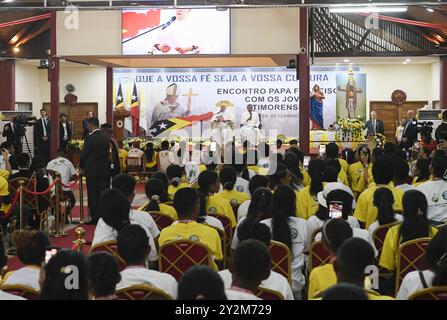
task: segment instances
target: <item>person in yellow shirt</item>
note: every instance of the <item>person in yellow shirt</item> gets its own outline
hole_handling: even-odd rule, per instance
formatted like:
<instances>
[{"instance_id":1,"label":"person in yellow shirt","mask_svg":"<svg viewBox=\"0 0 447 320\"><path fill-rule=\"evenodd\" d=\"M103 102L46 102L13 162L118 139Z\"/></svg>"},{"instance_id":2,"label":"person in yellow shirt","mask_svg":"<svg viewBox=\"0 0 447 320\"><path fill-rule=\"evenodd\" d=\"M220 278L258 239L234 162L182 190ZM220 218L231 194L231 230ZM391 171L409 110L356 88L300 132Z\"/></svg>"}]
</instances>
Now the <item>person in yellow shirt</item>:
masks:
<instances>
[{"instance_id":1,"label":"person in yellow shirt","mask_svg":"<svg viewBox=\"0 0 447 320\"><path fill-rule=\"evenodd\" d=\"M167 175L170 181L170 183L168 189L168 195L172 198L173 198L176 191L182 188L188 187L190 186L189 184L184 177L184 168L174 164L172 164L167 167L166 172Z\"/></svg>"},{"instance_id":2,"label":"person in yellow shirt","mask_svg":"<svg viewBox=\"0 0 447 320\"><path fill-rule=\"evenodd\" d=\"M309 182L304 179L305 178L303 173L300 167L300 163L301 163L298 157L295 152L292 151L287 151L284 157L284 162L288 168L288 169L292 175L293 181L292 179L292 183L298 187L298 189L300 189L304 187L306 182L309 186ZM301 152L295 148L292 150L297 150L296 152Z\"/></svg>"},{"instance_id":3,"label":"person in yellow shirt","mask_svg":"<svg viewBox=\"0 0 447 320\"><path fill-rule=\"evenodd\" d=\"M369 300L394 300L392 297L381 295L373 290L365 289L364 286L367 267L375 265L375 254L373 248L366 240L357 237L353 237L348 239L342 244L337 253L336 261L334 263L334 267L337 277L337 283L348 283L356 285L364 289L367 295Z\"/></svg>"},{"instance_id":4,"label":"person in yellow shirt","mask_svg":"<svg viewBox=\"0 0 447 320\"><path fill-rule=\"evenodd\" d=\"M158 154L154 149L153 144L154 143L150 142L148 143L147 143L145 148L146 164L146 171L149 172L153 172L157 171L157 164Z\"/></svg>"},{"instance_id":5,"label":"person in yellow shirt","mask_svg":"<svg viewBox=\"0 0 447 320\"><path fill-rule=\"evenodd\" d=\"M217 231L211 227L197 222L200 208L200 199L196 190L191 188L182 188L174 195L174 207L178 213L179 221L162 230L159 237L159 243L160 247L169 242L182 239L200 242L208 247L213 258L212 266L215 270L219 270L216 263L223 260L223 256L220 237Z\"/></svg>"},{"instance_id":6,"label":"person in yellow shirt","mask_svg":"<svg viewBox=\"0 0 447 320\"><path fill-rule=\"evenodd\" d=\"M337 160L340 164L341 168L344 172L346 174L348 170L348 164L346 161L346 160L339 158L339 148L337 144L333 142L326 144L326 151L325 158L328 160L332 159L333 160Z\"/></svg>"},{"instance_id":7,"label":"person in yellow shirt","mask_svg":"<svg viewBox=\"0 0 447 320\"><path fill-rule=\"evenodd\" d=\"M236 183L237 177L237 172L233 167L229 166L224 166L224 168L220 171L219 176L221 183L223 186L223 190L216 195L216 197L228 200L233 208L236 208L244 202L250 199L250 197L247 193L234 190L234 187Z\"/></svg>"},{"instance_id":8,"label":"person in yellow shirt","mask_svg":"<svg viewBox=\"0 0 447 320\"><path fill-rule=\"evenodd\" d=\"M357 300L361 300L365 301L368 300L368 296L363 288L349 283L341 283L333 286L326 290L322 296L321 300L325 301L342 300L353 301Z\"/></svg>"},{"instance_id":9,"label":"person in yellow shirt","mask_svg":"<svg viewBox=\"0 0 447 320\"><path fill-rule=\"evenodd\" d=\"M152 178L147 181L145 186L145 190L146 196L149 201L139 208L138 207L138 211L155 212L160 212L169 216L175 220L179 219L176 210L172 207L162 202L167 202L168 196L166 193L163 182L158 179Z\"/></svg>"},{"instance_id":10,"label":"person in yellow shirt","mask_svg":"<svg viewBox=\"0 0 447 320\"><path fill-rule=\"evenodd\" d=\"M119 154L120 163L122 171L122 172L126 172L127 166L127 161L128 153L122 146L122 142L119 142L119 147L120 147L118 152Z\"/></svg>"},{"instance_id":11,"label":"person in yellow shirt","mask_svg":"<svg viewBox=\"0 0 447 320\"><path fill-rule=\"evenodd\" d=\"M403 199L403 222L389 229L386 235L379 262L379 265L391 271L395 271L396 265L397 250L402 243L415 239L424 237L428 237L432 238L438 230L430 225L427 216L428 205L427 200L424 194L417 190L410 190L405 192Z\"/></svg>"},{"instance_id":12,"label":"person in yellow shirt","mask_svg":"<svg viewBox=\"0 0 447 320\"><path fill-rule=\"evenodd\" d=\"M360 145L357 150L356 157L359 160L348 167L348 179L350 183L350 186L353 191L356 198L357 199L360 194L365 190L365 177L368 181L370 175L368 174L372 168L371 160L370 151L366 145Z\"/></svg>"},{"instance_id":13,"label":"person in yellow shirt","mask_svg":"<svg viewBox=\"0 0 447 320\"><path fill-rule=\"evenodd\" d=\"M402 211L402 199L404 192L400 189L395 188L389 185L393 178L393 162L386 158L378 158L374 164L372 170L375 186L369 188L362 192L358 198L356 207L354 213L354 217L358 219L363 225L364 223L366 229L377 220L378 210L373 204L374 193L377 188L384 187L390 189L394 197L394 203L393 207L395 211L400 212Z\"/></svg>"},{"instance_id":14,"label":"person in yellow shirt","mask_svg":"<svg viewBox=\"0 0 447 320\"><path fill-rule=\"evenodd\" d=\"M5 169L0 169L0 177L2 177L8 180L12 172L10 161L9 162L10 155L7 149L2 149L1 151L1 155L5 164Z\"/></svg>"},{"instance_id":15,"label":"person in yellow shirt","mask_svg":"<svg viewBox=\"0 0 447 320\"><path fill-rule=\"evenodd\" d=\"M211 213L218 213L226 215L230 219L231 223L231 227L234 228L237 223L233 209L229 201L228 200L217 196L215 193L219 192L220 187L220 183L218 174L214 171L207 170L200 173L198 180L199 189L198 190L200 201L202 214Z\"/></svg>"},{"instance_id":16,"label":"person in yellow shirt","mask_svg":"<svg viewBox=\"0 0 447 320\"><path fill-rule=\"evenodd\" d=\"M422 158L417 160L413 170L414 177L412 183L413 186L417 186L427 181L431 180L430 177L430 159L429 159Z\"/></svg>"},{"instance_id":17,"label":"person in yellow shirt","mask_svg":"<svg viewBox=\"0 0 447 320\"><path fill-rule=\"evenodd\" d=\"M316 294L324 291L337 283L337 278L333 266L333 264L336 258L336 253L344 241L352 237L353 232L348 222L342 219L331 219L324 223L322 230L322 241L324 246L330 254L330 259L329 263L315 268L311 271L309 278L308 299L314 298Z\"/></svg>"}]
</instances>

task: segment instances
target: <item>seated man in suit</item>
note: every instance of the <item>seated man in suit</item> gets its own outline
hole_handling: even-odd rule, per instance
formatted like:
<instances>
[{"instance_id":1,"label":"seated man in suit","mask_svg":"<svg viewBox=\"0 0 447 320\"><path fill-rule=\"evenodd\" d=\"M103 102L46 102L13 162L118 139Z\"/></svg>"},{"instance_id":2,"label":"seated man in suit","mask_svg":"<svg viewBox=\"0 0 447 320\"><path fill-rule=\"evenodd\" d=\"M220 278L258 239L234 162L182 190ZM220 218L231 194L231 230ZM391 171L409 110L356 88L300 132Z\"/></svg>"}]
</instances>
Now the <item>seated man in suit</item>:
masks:
<instances>
[{"instance_id":1,"label":"seated man in suit","mask_svg":"<svg viewBox=\"0 0 447 320\"><path fill-rule=\"evenodd\" d=\"M375 111L371 111L370 116L370 120L367 121L364 128L365 129L367 130L366 135L366 137L370 136L374 136L379 133L384 135L384 126L382 121L378 119L377 118L377 114Z\"/></svg>"}]
</instances>

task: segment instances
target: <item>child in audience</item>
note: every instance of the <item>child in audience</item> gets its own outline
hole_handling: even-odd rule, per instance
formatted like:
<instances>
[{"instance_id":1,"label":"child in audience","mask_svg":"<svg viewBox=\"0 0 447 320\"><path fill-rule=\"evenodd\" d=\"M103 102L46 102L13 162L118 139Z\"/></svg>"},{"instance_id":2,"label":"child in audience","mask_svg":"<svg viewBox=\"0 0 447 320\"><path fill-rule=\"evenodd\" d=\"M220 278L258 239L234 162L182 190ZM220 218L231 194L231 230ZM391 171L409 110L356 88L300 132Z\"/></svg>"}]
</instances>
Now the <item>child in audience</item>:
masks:
<instances>
[{"instance_id":1,"label":"child in audience","mask_svg":"<svg viewBox=\"0 0 447 320\"><path fill-rule=\"evenodd\" d=\"M317 196L318 192L323 191L323 183L325 171L326 167L324 161L320 159L310 160L308 168L308 172L311 178L310 186L305 187L298 193L297 197L298 213L300 217L306 220L313 215L318 211L318 205Z\"/></svg>"},{"instance_id":2,"label":"child in audience","mask_svg":"<svg viewBox=\"0 0 447 320\"><path fill-rule=\"evenodd\" d=\"M0 270L4 270L2 269L7 265L8 259L8 258L5 253L5 249L4 244L1 240L0 243ZM4 292L0 290L0 301L5 300L26 300L25 298L15 295L5 292ZM39 285L39 289L40 291L40 287Z\"/></svg>"},{"instance_id":3,"label":"child in audience","mask_svg":"<svg viewBox=\"0 0 447 320\"><path fill-rule=\"evenodd\" d=\"M403 220L402 214L395 214L393 208L394 200L393 193L387 188L381 187L375 190L373 198L373 202L374 206L378 208L378 219L368 227L368 231L372 237L376 229L380 226L388 224L395 222L399 222Z\"/></svg>"},{"instance_id":4,"label":"child in audience","mask_svg":"<svg viewBox=\"0 0 447 320\"><path fill-rule=\"evenodd\" d=\"M410 272L404 277L396 298L400 300L406 300L414 293L420 290L438 286L447 286L447 228L441 228L439 232L434 236L427 248L425 254L425 259L430 269Z\"/></svg>"},{"instance_id":5,"label":"child in audience","mask_svg":"<svg viewBox=\"0 0 447 320\"><path fill-rule=\"evenodd\" d=\"M419 185L429 180L430 180L430 159L426 159L422 158L417 160L415 165L414 168L414 176L412 184L417 187Z\"/></svg>"},{"instance_id":6,"label":"child in audience","mask_svg":"<svg viewBox=\"0 0 447 320\"><path fill-rule=\"evenodd\" d=\"M36 290L40 291L39 276L42 265L45 259L45 253L48 246L50 246L50 241L45 233L34 230L16 230L12 235L12 241L15 247L18 258L25 266L11 273L7 274L4 280L4 285L20 285L32 288Z\"/></svg>"},{"instance_id":7,"label":"child in audience","mask_svg":"<svg viewBox=\"0 0 447 320\"><path fill-rule=\"evenodd\" d=\"M83 254L76 251L65 250L61 250L53 256L41 271L40 279L41 289L40 300L89 300L89 295L88 264ZM73 276L76 275L76 286L67 286L66 283L73 283Z\"/></svg>"},{"instance_id":8,"label":"child in audience","mask_svg":"<svg viewBox=\"0 0 447 320\"><path fill-rule=\"evenodd\" d=\"M381 295L375 291L364 288L365 278L367 267L375 265L374 250L367 241L356 237L345 240L338 250L336 259L333 266L337 276L337 283L348 283L356 285L364 290L367 295L369 300L394 300L390 297Z\"/></svg>"},{"instance_id":9,"label":"child in audience","mask_svg":"<svg viewBox=\"0 0 447 320\"><path fill-rule=\"evenodd\" d=\"M110 253L104 252L96 252L88 257L88 262L90 293L92 300L117 300L117 296L115 295L116 285L120 282L121 278L117 261Z\"/></svg>"},{"instance_id":10,"label":"child in audience","mask_svg":"<svg viewBox=\"0 0 447 320\"><path fill-rule=\"evenodd\" d=\"M249 185L248 188L251 196L253 196L254 192L259 188L267 188L269 184L269 181L267 177L260 175L255 175L254 177L250 179ZM246 216L251 202L251 200L249 199L241 204L238 209L237 213L237 217L238 221L239 221Z\"/></svg>"},{"instance_id":11,"label":"child in audience","mask_svg":"<svg viewBox=\"0 0 447 320\"><path fill-rule=\"evenodd\" d=\"M153 174L151 178L160 180L163 184L164 190L163 195L167 195L165 197L160 200L164 203L167 202L172 201L172 198L169 197L168 192L169 183L169 179L166 173L161 172L157 172Z\"/></svg>"},{"instance_id":12,"label":"child in audience","mask_svg":"<svg viewBox=\"0 0 447 320\"><path fill-rule=\"evenodd\" d=\"M168 242L180 239L193 239L205 245L209 248L214 260L221 261L223 257L220 237L217 231L210 227L197 222L197 220L201 204L196 190L189 188L184 188L177 191L174 197L174 207L178 214L179 219L178 222L162 230L159 239L159 245L161 246ZM215 262L213 262L214 269L217 270L217 266Z\"/></svg>"},{"instance_id":13,"label":"child in audience","mask_svg":"<svg viewBox=\"0 0 447 320\"><path fill-rule=\"evenodd\" d=\"M234 188L236 190L239 192L247 193L245 194L250 195L249 190L249 181L256 173L255 171L249 170L245 164L236 162L229 165L236 170L237 176L236 182ZM243 155L243 157L242 162L243 161L247 160L244 158L248 155Z\"/></svg>"},{"instance_id":14,"label":"child in audience","mask_svg":"<svg viewBox=\"0 0 447 320\"><path fill-rule=\"evenodd\" d=\"M325 222L322 228L322 241L324 246L330 254L330 258L329 263L312 269L309 278L308 299L314 298L316 294L325 290L336 284L337 280L333 265L336 258L337 251L344 241L352 237L353 233L352 229L346 221L342 219L332 219Z\"/></svg>"},{"instance_id":15,"label":"child in audience","mask_svg":"<svg viewBox=\"0 0 447 320\"><path fill-rule=\"evenodd\" d=\"M289 187L292 180L292 176L290 172L286 166L278 159L276 163L276 170L269 173L270 189L275 190L279 186L285 185ZM294 189L296 202L295 205L296 209L295 210L295 215L299 217L304 218L299 209L299 201L298 199L299 191ZM269 169L274 169L273 163Z\"/></svg>"},{"instance_id":16,"label":"child in audience","mask_svg":"<svg viewBox=\"0 0 447 320\"><path fill-rule=\"evenodd\" d=\"M257 293L259 285L265 280L269 278L271 271L271 258L269 250L264 243L257 240L250 239L243 242L236 248L233 258L232 283L230 288L226 289L226 295L229 300L262 300L255 295Z\"/></svg>"},{"instance_id":17,"label":"child in audience","mask_svg":"<svg viewBox=\"0 0 447 320\"><path fill-rule=\"evenodd\" d=\"M447 190L447 156L436 156L431 162L430 170L433 177L431 181L423 183L417 187L417 190L421 191L425 196L428 203L428 207L427 216L432 224L437 225L444 223L447 219L447 196L446 198Z\"/></svg>"},{"instance_id":18,"label":"child in audience","mask_svg":"<svg viewBox=\"0 0 447 320\"><path fill-rule=\"evenodd\" d=\"M234 213L229 201L223 198L217 197L216 193L219 191L220 185L219 178L218 174L214 171L207 170L200 173L198 180L199 190L198 188L198 193L200 200L200 205L202 216L204 212L216 213L220 213L225 215L229 217L231 224L232 228L236 226L236 221Z\"/></svg>"},{"instance_id":19,"label":"child in audience","mask_svg":"<svg viewBox=\"0 0 447 320\"><path fill-rule=\"evenodd\" d=\"M146 171L149 172L153 172L157 171L157 162L158 154L154 149L153 143L151 142L150 142L146 144L144 152L145 152L146 162Z\"/></svg>"},{"instance_id":20,"label":"child in audience","mask_svg":"<svg viewBox=\"0 0 447 320\"><path fill-rule=\"evenodd\" d=\"M436 234L437 229L429 225L427 218L427 201L424 194L417 190L406 191L403 197L403 222L390 228L387 233L385 239L379 262L380 266L394 272L396 268L396 263L397 251L401 243L415 239L425 237L432 237Z\"/></svg>"},{"instance_id":21,"label":"child in audience","mask_svg":"<svg viewBox=\"0 0 447 320\"><path fill-rule=\"evenodd\" d=\"M145 191L146 197L150 200L137 210L149 212L154 211L163 213L171 217L175 220L179 219L178 218L177 213L173 207L164 203L168 198L164 185L162 181L158 179L151 178L147 182L145 186Z\"/></svg>"},{"instance_id":22,"label":"child in audience","mask_svg":"<svg viewBox=\"0 0 447 320\"><path fill-rule=\"evenodd\" d=\"M326 159L325 162L326 168L325 172L325 176L327 176L328 169L333 169L335 170L337 174L337 178L336 181L339 181L345 185L349 187L349 185L348 178L346 174L342 169L340 163L337 159Z\"/></svg>"},{"instance_id":23,"label":"child in audience","mask_svg":"<svg viewBox=\"0 0 447 320\"><path fill-rule=\"evenodd\" d=\"M159 171L163 173L166 173L167 167L173 163L174 161L174 156L170 150L170 145L169 141L165 140L163 141L162 141L160 145L160 149L161 149L158 154L158 161L157 159L158 171Z\"/></svg>"},{"instance_id":24,"label":"child in audience","mask_svg":"<svg viewBox=\"0 0 447 320\"><path fill-rule=\"evenodd\" d=\"M400 189L404 192L409 190L413 190L416 188L408 183L409 177L409 166L406 160L401 159L396 156L396 157L393 163L393 173L394 171L393 183L395 188Z\"/></svg>"},{"instance_id":25,"label":"child in audience","mask_svg":"<svg viewBox=\"0 0 447 320\"><path fill-rule=\"evenodd\" d=\"M300 169L300 162L297 155L294 152L290 151L286 152L284 158L284 162L290 172L292 176L292 181L290 185L294 190L301 190L304 186L304 176Z\"/></svg>"},{"instance_id":26,"label":"child in audience","mask_svg":"<svg viewBox=\"0 0 447 320\"><path fill-rule=\"evenodd\" d=\"M348 301L361 300L368 300L368 296L362 288L353 284L347 283L341 283L333 286L325 291L322 297L322 300L344 300Z\"/></svg>"},{"instance_id":27,"label":"child in audience","mask_svg":"<svg viewBox=\"0 0 447 320\"><path fill-rule=\"evenodd\" d=\"M250 199L250 197L247 193L238 191L234 189L236 183L237 177L237 172L233 167L229 166L224 166L220 172L219 177L223 187L223 190L216 195L217 198L225 199L230 202L232 207L237 207L244 202Z\"/></svg>"},{"instance_id":28,"label":"child in audience","mask_svg":"<svg viewBox=\"0 0 447 320\"><path fill-rule=\"evenodd\" d=\"M121 280L117 285L118 290L135 285L148 284L160 289L164 291L175 299L177 296L177 281L171 275L153 270L149 270L146 263L148 255L151 249L148 244L148 238L146 232L138 225L129 225L121 230L118 236L117 242L118 250L118 254L122 257L126 264L126 268L121 273Z\"/></svg>"},{"instance_id":29,"label":"child in audience","mask_svg":"<svg viewBox=\"0 0 447 320\"><path fill-rule=\"evenodd\" d=\"M216 271L205 265L197 265L188 269L179 280L178 289L178 300L227 300L224 284L221 278Z\"/></svg>"},{"instance_id":30,"label":"child in audience","mask_svg":"<svg viewBox=\"0 0 447 320\"><path fill-rule=\"evenodd\" d=\"M185 187L189 187L189 183L188 183L183 179L184 173L184 168L183 168L178 165L172 164L167 167L167 171L166 172L170 182L168 189L168 195L172 198L173 198L176 191L180 189Z\"/></svg>"},{"instance_id":31,"label":"child in audience","mask_svg":"<svg viewBox=\"0 0 447 320\"><path fill-rule=\"evenodd\" d=\"M292 260L291 264L292 274L292 288L296 297L300 297L299 293L305 285L305 279L302 270L305 262L304 255L304 250L307 246L308 236L307 237L306 221L295 216L295 201L296 203L295 193L290 187L281 185L274 191L271 210L272 218L261 221L267 225L272 230L272 239L276 241L284 243L290 250L292 254Z\"/></svg>"},{"instance_id":32,"label":"child in audience","mask_svg":"<svg viewBox=\"0 0 447 320\"><path fill-rule=\"evenodd\" d=\"M356 199L365 189L365 177L368 181L370 175L368 173L372 170L371 155L370 151L367 145L359 145L356 152L356 161L348 167L348 178L350 182L350 186L354 193Z\"/></svg>"},{"instance_id":33,"label":"child in audience","mask_svg":"<svg viewBox=\"0 0 447 320\"><path fill-rule=\"evenodd\" d=\"M264 224L254 221L247 221L238 228L239 240L243 242L249 239L257 240L270 247L271 237L270 229ZM270 276L265 280L261 282L260 287L266 288L281 293L285 300L295 300L288 280L284 276L274 271L271 271ZM232 275L231 270L227 269L218 272L225 284L225 288L228 289L232 283Z\"/></svg>"}]
</instances>

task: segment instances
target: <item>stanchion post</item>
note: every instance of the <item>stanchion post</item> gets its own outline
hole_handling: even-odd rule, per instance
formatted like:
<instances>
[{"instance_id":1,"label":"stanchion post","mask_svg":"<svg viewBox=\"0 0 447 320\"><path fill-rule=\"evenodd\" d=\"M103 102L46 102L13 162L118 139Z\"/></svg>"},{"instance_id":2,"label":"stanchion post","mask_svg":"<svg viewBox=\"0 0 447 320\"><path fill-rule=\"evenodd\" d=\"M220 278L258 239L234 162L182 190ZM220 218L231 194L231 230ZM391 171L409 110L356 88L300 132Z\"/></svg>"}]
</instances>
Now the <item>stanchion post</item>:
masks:
<instances>
[{"instance_id":1,"label":"stanchion post","mask_svg":"<svg viewBox=\"0 0 447 320\"><path fill-rule=\"evenodd\" d=\"M79 179L79 189L80 213L80 223L81 225L84 224L84 207L83 190L83 176L84 175L80 174Z\"/></svg>"},{"instance_id":2,"label":"stanchion post","mask_svg":"<svg viewBox=\"0 0 447 320\"><path fill-rule=\"evenodd\" d=\"M82 253L83 249L83 246L86 242L84 238L85 236L85 229L81 227L77 227L75 230L75 233L77 237L77 239L73 241L73 242L76 247L76 249L77 251Z\"/></svg>"},{"instance_id":3,"label":"stanchion post","mask_svg":"<svg viewBox=\"0 0 447 320\"><path fill-rule=\"evenodd\" d=\"M19 209L20 229L23 229L23 223L24 225L23 216L23 188L24 180L19 180Z\"/></svg>"}]
</instances>

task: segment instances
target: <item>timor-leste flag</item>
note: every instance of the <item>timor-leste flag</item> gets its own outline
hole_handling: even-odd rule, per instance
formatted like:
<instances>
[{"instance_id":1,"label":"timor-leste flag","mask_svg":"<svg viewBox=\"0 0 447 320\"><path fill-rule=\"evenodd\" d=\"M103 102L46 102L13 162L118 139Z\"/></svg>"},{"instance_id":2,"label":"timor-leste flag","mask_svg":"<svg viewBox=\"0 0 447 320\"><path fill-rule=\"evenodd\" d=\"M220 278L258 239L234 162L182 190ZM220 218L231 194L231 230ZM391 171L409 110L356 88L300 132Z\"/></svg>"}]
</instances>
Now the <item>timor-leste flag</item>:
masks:
<instances>
[{"instance_id":1,"label":"timor-leste flag","mask_svg":"<svg viewBox=\"0 0 447 320\"><path fill-rule=\"evenodd\" d=\"M139 104L137 90L136 83L134 83L132 95L131 100L131 106L130 108L132 120L132 134L136 137L139 133Z\"/></svg>"},{"instance_id":2,"label":"timor-leste flag","mask_svg":"<svg viewBox=\"0 0 447 320\"><path fill-rule=\"evenodd\" d=\"M151 127L148 131L148 133L154 137L156 137L161 134L165 132L182 129L183 128L192 125L192 122L177 118L171 118L173 119L161 120L157 121L153 123Z\"/></svg>"},{"instance_id":3,"label":"timor-leste flag","mask_svg":"<svg viewBox=\"0 0 447 320\"><path fill-rule=\"evenodd\" d=\"M116 104L115 109L120 110L124 109L124 97L123 97L121 84L120 82L116 98Z\"/></svg>"}]
</instances>

